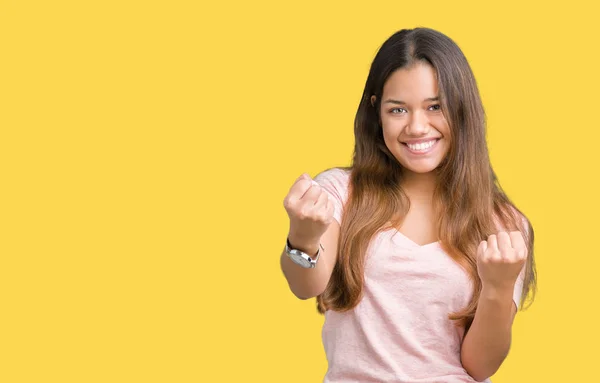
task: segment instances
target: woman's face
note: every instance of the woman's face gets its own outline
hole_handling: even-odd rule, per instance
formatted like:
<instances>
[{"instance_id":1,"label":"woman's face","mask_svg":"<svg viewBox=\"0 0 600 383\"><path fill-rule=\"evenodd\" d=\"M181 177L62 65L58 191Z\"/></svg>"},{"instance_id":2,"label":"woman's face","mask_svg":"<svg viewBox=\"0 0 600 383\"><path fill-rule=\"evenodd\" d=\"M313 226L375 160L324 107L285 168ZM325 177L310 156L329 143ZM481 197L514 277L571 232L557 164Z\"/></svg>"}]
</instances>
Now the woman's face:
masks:
<instances>
[{"instance_id":1,"label":"woman's face","mask_svg":"<svg viewBox=\"0 0 600 383\"><path fill-rule=\"evenodd\" d=\"M441 110L436 75L434 69L428 64L420 62L410 67L397 70L389 77L384 86L380 112L384 141L389 150L403 167L409 171L416 173L425 173L430 172L437 168L446 156L450 146L450 136L449 125Z\"/></svg>"}]
</instances>

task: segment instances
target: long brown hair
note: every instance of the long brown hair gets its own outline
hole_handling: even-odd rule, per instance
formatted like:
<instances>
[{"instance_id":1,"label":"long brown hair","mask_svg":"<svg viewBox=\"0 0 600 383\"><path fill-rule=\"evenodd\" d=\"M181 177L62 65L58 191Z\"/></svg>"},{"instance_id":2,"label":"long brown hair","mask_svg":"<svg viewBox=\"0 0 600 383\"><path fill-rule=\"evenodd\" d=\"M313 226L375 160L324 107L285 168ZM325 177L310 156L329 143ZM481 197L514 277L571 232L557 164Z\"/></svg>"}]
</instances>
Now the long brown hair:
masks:
<instances>
[{"instance_id":1,"label":"long brown hair","mask_svg":"<svg viewBox=\"0 0 600 383\"><path fill-rule=\"evenodd\" d=\"M535 294L536 278L533 250L534 233L530 223L514 205L502 190L490 163L486 139L485 115L476 81L467 60L455 42L440 32L426 28L397 31L381 46L372 64L354 122L355 145L349 185L349 196L344 208L336 263L326 290L317 299L319 312L323 313L327 310L345 311L354 308L362 297L365 257L369 243L377 233L400 225L409 209L410 202L400 186L403 176L402 167L385 145L379 117L380 103L385 82L393 72L419 62L424 62L432 66L436 72L442 111L450 126L451 145L447 156L439 167L434 197L440 241L446 252L469 274L474 286L473 296L468 306L459 312L449 314L449 318L464 326L469 326L475 314L482 285L477 270L476 250L480 241L497 232L499 223L508 230L519 230L524 234L528 250L521 305L532 302ZM371 95L376 95L376 104L371 103Z\"/></svg>"}]
</instances>

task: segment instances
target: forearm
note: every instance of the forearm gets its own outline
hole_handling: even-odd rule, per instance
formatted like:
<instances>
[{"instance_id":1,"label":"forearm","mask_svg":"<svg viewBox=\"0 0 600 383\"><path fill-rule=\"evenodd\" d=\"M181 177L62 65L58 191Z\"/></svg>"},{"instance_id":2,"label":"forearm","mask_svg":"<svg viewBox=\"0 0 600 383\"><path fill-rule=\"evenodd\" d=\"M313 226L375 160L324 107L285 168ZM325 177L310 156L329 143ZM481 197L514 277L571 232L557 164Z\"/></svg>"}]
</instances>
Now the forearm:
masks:
<instances>
[{"instance_id":1,"label":"forearm","mask_svg":"<svg viewBox=\"0 0 600 383\"><path fill-rule=\"evenodd\" d=\"M512 325L516 309L512 300L513 288L505 288L499 289L484 286L480 295L478 306L474 319L464 339L461 350L461 360L464 368L476 381L482 381L493 375L498 369L506 357L510 348L511 341Z\"/></svg>"},{"instance_id":2,"label":"forearm","mask_svg":"<svg viewBox=\"0 0 600 383\"><path fill-rule=\"evenodd\" d=\"M325 290L331 271L327 269L327 264L322 259L316 264L315 268L307 269L301 267L293 262L284 251L281 255L280 265L283 273L287 280L291 291L300 299L308 299L316 296L320 294Z\"/></svg>"},{"instance_id":3,"label":"forearm","mask_svg":"<svg viewBox=\"0 0 600 383\"><path fill-rule=\"evenodd\" d=\"M335 257L337 253L337 244L339 233L339 224L334 221L320 239L305 239L290 232L289 237L292 246L312 256L316 254L321 245L321 255L314 268L306 269L294 263L284 251L281 255L280 260L281 268L291 290L299 299L308 299L320 295L326 288L335 263Z\"/></svg>"}]
</instances>

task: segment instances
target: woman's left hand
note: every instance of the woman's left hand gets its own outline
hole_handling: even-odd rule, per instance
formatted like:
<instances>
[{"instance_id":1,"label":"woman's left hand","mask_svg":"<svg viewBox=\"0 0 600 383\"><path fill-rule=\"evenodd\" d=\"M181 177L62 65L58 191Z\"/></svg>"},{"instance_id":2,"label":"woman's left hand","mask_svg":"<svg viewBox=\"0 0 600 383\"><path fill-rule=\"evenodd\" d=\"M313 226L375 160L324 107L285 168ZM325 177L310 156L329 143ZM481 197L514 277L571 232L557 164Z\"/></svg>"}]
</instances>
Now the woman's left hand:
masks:
<instances>
[{"instance_id":1,"label":"woman's left hand","mask_svg":"<svg viewBox=\"0 0 600 383\"><path fill-rule=\"evenodd\" d=\"M521 231L514 231L512 232L500 232L496 235L490 235L487 240L482 241L479 246L477 252L477 260L478 272L484 286L496 288L513 288L518 277L527 258L527 248Z\"/></svg>"}]
</instances>

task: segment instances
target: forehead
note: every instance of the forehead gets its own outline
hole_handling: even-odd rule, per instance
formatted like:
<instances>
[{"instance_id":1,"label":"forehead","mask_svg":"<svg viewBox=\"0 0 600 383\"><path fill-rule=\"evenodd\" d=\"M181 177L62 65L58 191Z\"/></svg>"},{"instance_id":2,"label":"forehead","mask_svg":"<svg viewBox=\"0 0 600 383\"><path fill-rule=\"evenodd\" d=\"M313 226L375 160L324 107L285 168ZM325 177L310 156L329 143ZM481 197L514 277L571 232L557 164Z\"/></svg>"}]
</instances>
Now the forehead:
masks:
<instances>
[{"instance_id":1,"label":"forehead","mask_svg":"<svg viewBox=\"0 0 600 383\"><path fill-rule=\"evenodd\" d=\"M390 97L399 98L407 101L411 100L418 101L434 97L438 95L438 88L436 72L432 66L426 63L420 62L412 66L405 68L398 69L389 76L384 86L383 93L384 97Z\"/></svg>"}]
</instances>

